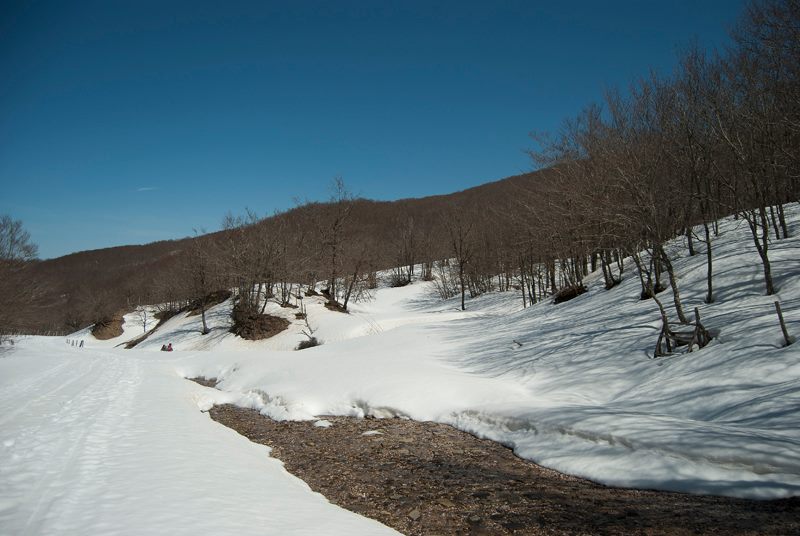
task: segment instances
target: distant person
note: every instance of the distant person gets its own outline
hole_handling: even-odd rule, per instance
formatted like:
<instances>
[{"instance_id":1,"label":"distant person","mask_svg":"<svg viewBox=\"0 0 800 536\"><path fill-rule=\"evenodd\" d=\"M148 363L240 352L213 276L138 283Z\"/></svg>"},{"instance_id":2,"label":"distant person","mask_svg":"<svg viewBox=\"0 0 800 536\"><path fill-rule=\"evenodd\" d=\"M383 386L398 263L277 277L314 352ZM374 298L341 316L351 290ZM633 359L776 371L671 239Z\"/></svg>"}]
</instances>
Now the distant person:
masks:
<instances>
[{"instance_id":1,"label":"distant person","mask_svg":"<svg viewBox=\"0 0 800 536\"><path fill-rule=\"evenodd\" d=\"M162 344L161 351L167 351L167 346Z\"/></svg>"},{"instance_id":2,"label":"distant person","mask_svg":"<svg viewBox=\"0 0 800 536\"><path fill-rule=\"evenodd\" d=\"M173 351L173 348L171 343L170 342L167 346L166 351L170 352Z\"/></svg>"}]
</instances>

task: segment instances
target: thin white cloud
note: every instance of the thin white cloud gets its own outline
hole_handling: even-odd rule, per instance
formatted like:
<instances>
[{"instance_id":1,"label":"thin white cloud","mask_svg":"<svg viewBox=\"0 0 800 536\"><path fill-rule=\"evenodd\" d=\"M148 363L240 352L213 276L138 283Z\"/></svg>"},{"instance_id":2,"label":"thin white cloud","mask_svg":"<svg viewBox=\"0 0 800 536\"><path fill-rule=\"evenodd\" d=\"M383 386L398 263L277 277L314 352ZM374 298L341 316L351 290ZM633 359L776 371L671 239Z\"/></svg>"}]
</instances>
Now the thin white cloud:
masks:
<instances>
[{"instance_id":1,"label":"thin white cloud","mask_svg":"<svg viewBox=\"0 0 800 536\"><path fill-rule=\"evenodd\" d=\"M149 187L142 187L137 189L136 191L139 192L144 192L158 190L158 187L153 187L147 186Z\"/></svg>"}]
</instances>

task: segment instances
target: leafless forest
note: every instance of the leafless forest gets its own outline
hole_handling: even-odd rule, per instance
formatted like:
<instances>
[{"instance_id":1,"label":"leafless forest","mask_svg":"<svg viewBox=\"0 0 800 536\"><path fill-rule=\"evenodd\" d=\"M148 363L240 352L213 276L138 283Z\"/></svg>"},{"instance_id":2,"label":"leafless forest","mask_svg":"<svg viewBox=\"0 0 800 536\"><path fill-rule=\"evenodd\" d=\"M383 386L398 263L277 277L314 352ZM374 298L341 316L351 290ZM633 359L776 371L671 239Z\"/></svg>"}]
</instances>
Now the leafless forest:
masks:
<instances>
[{"instance_id":1,"label":"leafless forest","mask_svg":"<svg viewBox=\"0 0 800 536\"><path fill-rule=\"evenodd\" d=\"M343 311L375 286L376 271L392 269L391 284L404 285L413 277L434 280L442 298L459 296L461 307L469 307L468 298L491 291L514 291L525 306L546 299L559 302L581 294L585 275L601 269L608 290L626 276L641 280L641 299L654 299L666 321L688 322L690 316L681 302L679 281L664 243L684 235L688 254L705 256L707 268L707 302L714 302L714 244L717 218L733 214L747 223L762 264L764 293L776 293L770 265L770 244L790 235L782 205L799 200L800 177L800 0L773 0L752 3L732 33L732 46L712 54L688 45L673 73L646 74L628 88L609 91L602 102L589 104L556 133L534 134L530 153L535 171L446 196L380 202L352 197L342 179L333 180L331 197L264 218L255 213L226 217L221 231L179 240L77 253L48 261L31 260L36 251L16 255L2 245L2 325L5 332L69 332L144 304L163 303L165 316L190 305L203 311L213 291L234 288L238 297L235 313L247 318L262 313L266 297L288 304L300 293L317 291L328 297L331 307ZM2 232L17 222L7 219Z\"/></svg>"}]
</instances>

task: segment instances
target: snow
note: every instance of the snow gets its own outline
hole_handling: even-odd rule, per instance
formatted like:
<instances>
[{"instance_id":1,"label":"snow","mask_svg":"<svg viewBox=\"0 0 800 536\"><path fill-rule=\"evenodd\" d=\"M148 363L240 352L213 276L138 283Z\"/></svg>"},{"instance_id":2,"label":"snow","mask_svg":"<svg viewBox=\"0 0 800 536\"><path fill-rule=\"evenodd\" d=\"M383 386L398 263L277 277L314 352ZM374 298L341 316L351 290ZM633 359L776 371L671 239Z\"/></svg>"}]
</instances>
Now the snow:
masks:
<instances>
[{"instance_id":1,"label":"snow","mask_svg":"<svg viewBox=\"0 0 800 536\"><path fill-rule=\"evenodd\" d=\"M0 512L0 534L243 534L364 534L398 534L383 525L334 506L300 480L288 474L279 461L269 457L269 449L250 442L197 410L197 402L208 389L176 375L172 355L153 361L134 351L66 347L62 339L33 338L21 341L12 356L0 360Z\"/></svg>"},{"instance_id":2,"label":"snow","mask_svg":"<svg viewBox=\"0 0 800 536\"><path fill-rule=\"evenodd\" d=\"M85 330L69 337L86 342L83 348L67 346L62 338L27 338L0 361L0 533L151 533L380 534L391 530L332 505L289 474L261 447L210 420L204 412L215 404L235 403L276 419L305 419L323 425L328 415L398 417L442 422L510 446L522 458L606 484L756 498L800 496L800 343L785 348L772 302L780 300L790 334L800 333L800 206L786 207L794 237L773 242L770 249L778 296L764 297L760 263L746 225L727 218L714 245L716 302L705 305L705 255L687 257L680 239L670 245L686 309L698 307L704 323L720 335L700 352L652 359L660 321L654 302L639 300L640 286L629 261L622 284L607 292L598 273L587 278L588 293L556 306L546 301L523 310L519 293L494 293L467 301L468 311L460 312L458 300L440 301L432 284L419 281L402 288L380 288L372 301L353 305L351 315L324 309L321 298L305 298L309 324L323 345L294 352L309 326L294 317L297 310L269 304L269 312L291 320L290 329L266 341L243 341L228 332L230 301L209 310L210 335L200 336L200 316L177 315L131 351L115 347L143 331L127 316L125 334L110 341L97 341ZM218 389L205 388L183 377L218 378ZM172 342L173 353L159 352L161 345ZM669 291L660 295L671 311Z\"/></svg>"},{"instance_id":3,"label":"snow","mask_svg":"<svg viewBox=\"0 0 800 536\"><path fill-rule=\"evenodd\" d=\"M629 259L623 283L606 292L599 272L587 278L588 293L558 306L546 301L524 310L518 293L493 293L469 301L466 313L458 310L458 300L440 301L431 285L420 281L406 287L380 289L372 302L357 305L351 315L330 312L307 298L310 321L318 324L326 344L299 352L190 352L177 368L181 374L219 377L221 392L212 392L205 404L234 401L276 419L314 419L317 415L394 416L442 422L510 446L519 455L555 469L607 484L756 498L784 497L800 493L800 344L784 348L773 302L780 299L790 333L800 333L800 239L795 237L771 243L771 259L780 294L764 297L760 262L745 224L729 219L721 222L721 235L714 244L716 303L705 305L705 257L700 243L698 255L689 258L682 240L670 245L686 310L698 307L703 323L720 335L702 351L656 359L651 358L661 322L654 302L639 300L640 287ZM796 205L786 207L796 235L800 233L800 208ZM660 296L670 311L672 298L668 290Z\"/></svg>"}]
</instances>

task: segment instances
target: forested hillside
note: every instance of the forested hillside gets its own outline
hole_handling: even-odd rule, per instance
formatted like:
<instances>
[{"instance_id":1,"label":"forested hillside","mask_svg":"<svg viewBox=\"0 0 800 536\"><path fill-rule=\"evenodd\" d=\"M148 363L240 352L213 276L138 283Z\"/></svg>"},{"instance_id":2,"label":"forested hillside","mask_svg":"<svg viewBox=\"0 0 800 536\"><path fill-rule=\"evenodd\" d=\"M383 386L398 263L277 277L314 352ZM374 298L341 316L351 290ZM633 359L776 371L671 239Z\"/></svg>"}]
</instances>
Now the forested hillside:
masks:
<instances>
[{"instance_id":1,"label":"forested hillside","mask_svg":"<svg viewBox=\"0 0 800 536\"><path fill-rule=\"evenodd\" d=\"M753 3L733 33L734 47L710 56L691 46L682 56L678 69L668 75L648 74L624 90L609 91L604 102L590 104L558 132L536 136L531 158L538 171L446 196L383 202L354 198L341 179L334 180L332 197L325 202L312 202L264 219L255 213L225 218L223 231L191 239L87 252L25 266L24 279L36 281L36 297L24 304L16 328L21 331L52 330L63 332L103 320L139 304L162 303L174 311L219 289L236 288L246 314L259 312L264 294L284 301L301 289L325 291L333 307L343 309L374 281L374 271L394 267L397 286L409 280L416 264L422 264L423 278L436 280L442 298L460 294L463 309L467 299L496 289L518 291L526 305L551 296L560 302L584 292L583 277L601 269L607 289L616 286L625 270L636 270L643 299L654 297L665 321L689 322L666 241L684 234L688 253L706 256L706 303L714 302L716 220L730 214L746 223L759 254L765 294L776 293L770 262L770 246L790 234L782 205L800 199L800 1ZM635 266L623 265L628 256Z\"/></svg>"}]
</instances>

